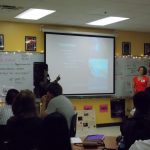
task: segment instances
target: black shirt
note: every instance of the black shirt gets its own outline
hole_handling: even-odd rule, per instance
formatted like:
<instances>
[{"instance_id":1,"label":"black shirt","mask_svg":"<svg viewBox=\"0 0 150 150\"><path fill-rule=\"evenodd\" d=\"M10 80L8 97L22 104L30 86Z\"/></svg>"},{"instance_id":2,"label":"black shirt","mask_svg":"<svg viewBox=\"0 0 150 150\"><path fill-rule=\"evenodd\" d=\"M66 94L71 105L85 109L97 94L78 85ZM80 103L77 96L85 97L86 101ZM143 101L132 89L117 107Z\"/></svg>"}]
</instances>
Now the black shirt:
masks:
<instances>
[{"instance_id":1,"label":"black shirt","mask_svg":"<svg viewBox=\"0 0 150 150\"><path fill-rule=\"evenodd\" d=\"M41 136L40 138L41 132L40 134L41 129L41 125L42 121L40 118L36 117L23 118L21 117L12 117L12 118L8 120L7 124L8 132L9 145L9 149L14 150L30 150L37 149Z\"/></svg>"}]
</instances>

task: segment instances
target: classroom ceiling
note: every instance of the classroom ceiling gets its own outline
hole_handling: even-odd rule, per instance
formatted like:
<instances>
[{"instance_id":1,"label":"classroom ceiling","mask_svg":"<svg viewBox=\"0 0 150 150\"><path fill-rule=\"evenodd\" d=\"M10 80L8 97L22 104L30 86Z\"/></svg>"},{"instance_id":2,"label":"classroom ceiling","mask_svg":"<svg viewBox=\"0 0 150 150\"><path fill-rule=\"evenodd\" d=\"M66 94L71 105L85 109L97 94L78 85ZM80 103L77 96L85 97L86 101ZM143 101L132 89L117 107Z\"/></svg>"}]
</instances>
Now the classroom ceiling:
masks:
<instances>
[{"instance_id":1,"label":"classroom ceiling","mask_svg":"<svg viewBox=\"0 0 150 150\"><path fill-rule=\"evenodd\" d=\"M4 8L0 6L0 21L5 21L26 22L30 23L51 24L66 25L77 26L97 28L111 29L118 30L142 31L146 32L150 32L150 0L0 0L0 5L16 6L14 7L8 7ZM28 9L29 8L43 8L47 9L56 10L56 12L39 20L36 21L24 20L15 19L14 17L20 13ZM105 26L104 27L94 26L87 25L86 23L97 20L108 16L113 16L126 17L131 19L124 21Z\"/></svg>"}]
</instances>

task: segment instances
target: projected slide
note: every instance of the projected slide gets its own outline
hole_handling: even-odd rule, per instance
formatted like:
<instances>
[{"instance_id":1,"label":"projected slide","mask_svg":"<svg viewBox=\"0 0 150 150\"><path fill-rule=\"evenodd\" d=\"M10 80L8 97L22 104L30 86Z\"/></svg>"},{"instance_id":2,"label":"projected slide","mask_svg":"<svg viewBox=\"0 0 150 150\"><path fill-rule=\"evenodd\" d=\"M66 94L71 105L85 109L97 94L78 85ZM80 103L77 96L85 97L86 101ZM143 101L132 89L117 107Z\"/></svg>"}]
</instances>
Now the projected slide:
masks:
<instances>
[{"instance_id":1,"label":"projected slide","mask_svg":"<svg viewBox=\"0 0 150 150\"><path fill-rule=\"evenodd\" d=\"M60 83L63 86L64 94L75 95L79 94L82 95L95 94L114 93L114 39L115 38L111 37L89 36L85 35L59 34L51 33L45 33L46 47L46 53L45 51L46 58L46 62L49 67L49 73L51 80L54 80L59 74L61 78Z\"/></svg>"}]
</instances>

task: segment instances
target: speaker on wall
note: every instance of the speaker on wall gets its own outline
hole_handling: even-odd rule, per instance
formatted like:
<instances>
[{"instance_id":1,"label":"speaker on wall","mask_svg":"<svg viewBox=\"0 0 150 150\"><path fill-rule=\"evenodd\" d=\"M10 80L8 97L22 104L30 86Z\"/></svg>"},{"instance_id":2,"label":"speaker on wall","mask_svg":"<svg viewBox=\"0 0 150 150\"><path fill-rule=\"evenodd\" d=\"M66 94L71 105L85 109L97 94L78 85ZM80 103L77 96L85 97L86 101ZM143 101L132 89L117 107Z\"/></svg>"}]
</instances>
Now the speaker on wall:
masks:
<instances>
[{"instance_id":1,"label":"speaker on wall","mask_svg":"<svg viewBox=\"0 0 150 150\"><path fill-rule=\"evenodd\" d=\"M39 98L45 94L45 90L41 85L41 84L44 80L44 71L49 69L48 68L48 67L46 63L42 62L34 62L33 69L33 80L34 84L33 82L34 86L34 92L36 96L37 97Z\"/></svg>"},{"instance_id":2,"label":"speaker on wall","mask_svg":"<svg viewBox=\"0 0 150 150\"><path fill-rule=\"evenodd\" d=\"M45 66L46 64L43 62L34 62L33 75L34 82L34 86L41 84L39 83L42 82L44 78L44 74Z\"/></svg>"}]
</instances>

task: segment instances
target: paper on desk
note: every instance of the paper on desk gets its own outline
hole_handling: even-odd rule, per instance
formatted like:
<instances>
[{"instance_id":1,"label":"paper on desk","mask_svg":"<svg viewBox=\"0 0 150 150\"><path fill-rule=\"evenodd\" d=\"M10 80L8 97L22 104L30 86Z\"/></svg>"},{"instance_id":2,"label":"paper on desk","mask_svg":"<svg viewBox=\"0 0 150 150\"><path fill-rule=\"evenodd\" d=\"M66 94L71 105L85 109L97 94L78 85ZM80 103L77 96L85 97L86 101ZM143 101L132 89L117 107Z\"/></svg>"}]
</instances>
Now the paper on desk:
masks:
<instances>
[{"instance_id":1,"label":"paper on desk","mask_svg":"<svg viewBox=\"0 0 150 150\"><path fill-rule=\"evenodd\" d=\"M71 143L73 144L78 143L82 143L82 140L78 137L71 137Z\"/></svg>"}]
</instances>

